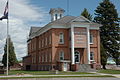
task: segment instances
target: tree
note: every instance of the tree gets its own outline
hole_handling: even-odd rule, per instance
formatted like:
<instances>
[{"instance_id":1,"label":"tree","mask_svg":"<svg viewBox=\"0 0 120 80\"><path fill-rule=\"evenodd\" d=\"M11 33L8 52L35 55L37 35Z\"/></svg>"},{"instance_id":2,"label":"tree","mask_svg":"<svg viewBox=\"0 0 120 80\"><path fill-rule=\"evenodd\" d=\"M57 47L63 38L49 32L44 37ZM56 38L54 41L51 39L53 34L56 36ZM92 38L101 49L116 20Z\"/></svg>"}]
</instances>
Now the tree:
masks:
<instances>
[{"instance_id":1,"label":"tree","mask_svg":"<svg viewBox=\"0 0 120 80\"><path fill-rule=\"evenodd\" d=\"M100 48L101 58L101 64L103 67L101 68L106 69L106 66L105 66L107 62L107 55L105 50L102 44L100 44Z\"/></svg>"},{"instance_id":2,"label":"tree","mask_svg":"<svg viewBox=\"0 0 120 80\"><path fill-rule=\"evenodd\" d=\"M111 2L108 0L103 0L103 2L101 2L95 11L96 12L95 15L96 15L94 19L95 22L102 24L102 26L100 28L100 32L101 42L106 51L106 53L108 56L113 58L114 60L115 58L116 64L117 65L118 65L118 61L120 60L118 60L120 56L118 52L120 47L119 41L120 41L119 31L120 29L118 22L119 20L117 10L115 9L115 5Z\"/></svg>"},{"instance_id":3,"label":"tree","mask_svg":"<svg viewBox=\"0 0 120 80\"><path fill-rule=\"evenodd\" d=\"M92 20L92 16L85 7L84 10L81 14L83 16L91 21Z\"/></svg>"},{"instance_id":4,"label":"tree","mask_svg":"<svg viewBox=\"0 0 120 80\"><path fill-rule=\"evenodd\" d=\"M17 60L16 55L14 50L13 41L12 43L10 36L9 39L9 67L15 65L13 64L17 63ZM7 39L6 42L4 49L4 54L2 60L2 64L3 62L5 68L7 65Z\"/></svg>"}]
</instances>

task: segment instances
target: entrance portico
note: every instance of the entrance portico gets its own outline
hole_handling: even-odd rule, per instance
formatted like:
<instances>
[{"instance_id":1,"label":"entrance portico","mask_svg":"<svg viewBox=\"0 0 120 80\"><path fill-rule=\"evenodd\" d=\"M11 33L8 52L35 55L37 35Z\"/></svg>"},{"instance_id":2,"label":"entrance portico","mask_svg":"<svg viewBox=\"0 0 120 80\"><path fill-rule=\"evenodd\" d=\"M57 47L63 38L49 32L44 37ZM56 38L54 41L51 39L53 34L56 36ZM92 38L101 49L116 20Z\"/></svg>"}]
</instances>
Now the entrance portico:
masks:
<instances>
[{"instance_id":1,"label":"entrance portico","mask_svg":"<svg viewBox=\"0 0 120 80\"><path fill-rule=\"evenodd\" d=\"M90 30L89 28L91 26L89 24L83 25L78 23L79 25L72 23L71 28L71 63L74 65L76 61L75 60L76 56L74 56L75 54L75 48L79 48L84 49L82 48L86 49L86 55L87 53L86 57L88 58L86 58L87 60L86 64L90 64L90 41L89 43L90 39L89 41L90 33L89 29Z\"/></svg>"}]
</instances>

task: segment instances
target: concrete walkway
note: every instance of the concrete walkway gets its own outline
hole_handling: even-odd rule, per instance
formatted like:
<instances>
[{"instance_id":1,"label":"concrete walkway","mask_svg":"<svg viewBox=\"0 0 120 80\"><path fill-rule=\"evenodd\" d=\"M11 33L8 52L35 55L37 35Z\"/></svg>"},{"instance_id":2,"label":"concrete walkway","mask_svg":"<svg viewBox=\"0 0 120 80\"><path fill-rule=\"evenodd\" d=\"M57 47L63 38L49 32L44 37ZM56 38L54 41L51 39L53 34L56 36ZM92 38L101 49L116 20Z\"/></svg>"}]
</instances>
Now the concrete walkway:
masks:
<instances>
[{"instance_id":1,"label":"concrete walkway","mask_svg":"<svg viewBox=\"0 0 120 80\"><path fill-rule=\"evenodd\" d=\"M92 72L90 73L94 73L98 75L110 75L115 77L120 78L120 74L108 74L102 73Z\"/></svg>"}]
</instances>

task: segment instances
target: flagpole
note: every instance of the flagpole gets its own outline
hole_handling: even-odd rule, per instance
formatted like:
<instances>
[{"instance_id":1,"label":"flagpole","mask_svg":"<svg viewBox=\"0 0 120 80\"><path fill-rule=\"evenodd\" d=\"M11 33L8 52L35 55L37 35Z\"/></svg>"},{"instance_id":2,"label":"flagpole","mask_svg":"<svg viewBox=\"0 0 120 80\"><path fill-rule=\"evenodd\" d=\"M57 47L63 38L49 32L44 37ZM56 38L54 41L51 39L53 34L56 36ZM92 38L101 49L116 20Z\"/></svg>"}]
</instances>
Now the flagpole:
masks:
<instances>
[{"instance_id":1,"label":"flagpole","mask_svg":"<svg viewBox=\"0 0 120 80\"><path fill-rule=\"evenodd\" d=\"M9 71L9 16L7 20L7 69L6 69L7 71L6 71L6 74L8 76L8 71ZM8 8L9 8L9 0L8 0ZM8 15L9 15L9 11L8 11ZM9 10L9 9L8 10Z\"/></svg>"}]
</instances>

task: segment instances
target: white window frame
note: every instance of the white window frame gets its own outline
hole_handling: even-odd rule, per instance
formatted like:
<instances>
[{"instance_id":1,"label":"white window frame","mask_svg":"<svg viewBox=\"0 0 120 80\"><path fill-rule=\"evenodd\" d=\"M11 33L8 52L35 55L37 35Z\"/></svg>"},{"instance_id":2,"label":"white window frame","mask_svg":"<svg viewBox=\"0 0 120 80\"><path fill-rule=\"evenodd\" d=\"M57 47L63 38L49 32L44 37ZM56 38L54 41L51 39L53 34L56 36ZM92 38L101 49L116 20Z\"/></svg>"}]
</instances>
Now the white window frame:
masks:
<instances>
[{"instance_id":1,"label":"white window frame","mask_svg":"<svg viewBox=\"0 0 120 80\"><path fill-rule=\"evenodd\" d=\"M44 47L44 39L42 39L42 47Z\"/></svg>"},{"instance_id":2,"label":"white window frame","mask_svg":"<svg viewBox=\"0 0 120 80\"><path fill-rule=\"evenodd\" d=\"M52 60L51 61L52 57L50 52L49 57L49 62L53 61Z\"/></svg>"},{"instance_id":3,"label":"white window frame","mask_svg":"<svg viewBox=\"0 0 120 80\"><path fill-rule=\"evenodd\" d=\"M42 62L44 62L44 54L42 54Z\"/></svg>"},{"instance_id":4,"label":"white window frame","mask_svg":"<svg viewBox=\"0 0 120 80\"><path fill-rule=\"evenodd\" d=\"M47 56L47 52L45 55L45 62L47 62L48 61Z\"/></svg>"},{"instance_id":5,"label":"white window frame","mask_svg":"<svg viewBox=\"0 0 120 80\"><path fill-rule=\"evenodd\" d=\"M90 44L93 44L93 38L94 40L93 34L90 34Z\"/></svg>"},{"instance_id":6,"label":"white window frame","mask_svg":"<svg viewBox=\"0 0 120 80\"><path fill-rule=\"evenodd\" d=\"M47 37L44 39L46 39L45 42L46 47L47 45Z\"/></svg>"},{"instance_id":7,"label":"white window frame","mask_svg":"<svg viewBox=\"0 0 120 80\"><path fill-rule=\"evenodd\" d=\"M94 52L90 52L90 61L94 61ZM91 58L92 56L92 60Z\"/></svg>"},{"instance_id":8,"label":"white window frame","mask_svg":"<svg viewBox=\"0 0 120 80\"><path fill-rule=\"evenodd\" d=\"M41 48L41 40L39 38L39 48Z\"/></svg>"},{"instance_id":9,"label":"white window frame","mask_svg":"<svg viewBox=\"0 0 120 80\"><path fill-rule=\"evenodd\" d=\"M52 39L50 34L49 36L49 44L51 44L52 40L50 39Z\"/></svg>"},{"instance_id":10,"label":"white window frame","mask_svg":"<svg viewBox=\"0 0 120 80\"><path fill-rule=\"evenodd\" d=\"M59 59L60 61L64 60L64 51L60 51L59 54ZM61 60L61 58L62 58L62 59Z\"/></svg>"},{"instance_id":11,"label":"white window frame","mask_svg":"<svg viewBox=\"0 0 120 80\"><path fill-rule=\"evenodd\" d=\"M64 44L64 33L62 32L60 33L59 34L59 44Z\"/></svg>"}]
</instances>

